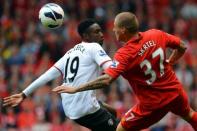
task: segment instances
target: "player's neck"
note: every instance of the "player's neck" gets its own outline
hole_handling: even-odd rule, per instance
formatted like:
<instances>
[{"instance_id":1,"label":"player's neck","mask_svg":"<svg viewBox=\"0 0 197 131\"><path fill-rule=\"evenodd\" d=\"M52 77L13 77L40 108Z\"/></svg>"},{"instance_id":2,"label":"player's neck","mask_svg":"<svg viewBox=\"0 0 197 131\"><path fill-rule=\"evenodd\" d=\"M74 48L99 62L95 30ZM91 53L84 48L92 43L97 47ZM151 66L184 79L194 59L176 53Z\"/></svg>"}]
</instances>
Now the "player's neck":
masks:
<instances>
[{"instance_id":1,"label":"player's neck","mask_svg":"<svg viewBox=\"0 0 197 131\"><path fill-rule=\"evenodd\" d=\"M131 37L129 38L134 39L138 39L139 37L139 33L137 31L135 34L131 34Z\"/></svg>"},{"instance_id":2,"label":"player's neck","mask_svg":"<svg viewBox=\"0 0 197 131\"><path fill-rule=\"evenodd\" d=\"M125 42L126 42L132 39L138 39L139 37L139 35L137 31L135 34L132 34L130 33L126 35Z\"/></svg>"}]
</instances>

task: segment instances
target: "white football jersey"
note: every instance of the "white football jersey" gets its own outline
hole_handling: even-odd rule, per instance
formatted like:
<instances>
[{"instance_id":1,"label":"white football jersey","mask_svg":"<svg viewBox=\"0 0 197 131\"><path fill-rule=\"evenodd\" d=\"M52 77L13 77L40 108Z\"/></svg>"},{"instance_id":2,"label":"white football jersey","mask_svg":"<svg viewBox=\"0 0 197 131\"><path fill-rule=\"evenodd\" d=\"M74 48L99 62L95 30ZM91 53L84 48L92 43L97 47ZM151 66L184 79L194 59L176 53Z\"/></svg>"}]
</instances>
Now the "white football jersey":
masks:
<instances>
[{"instance_id":1,"label":"white football jersey","mask_svg":"<svg viewBox=\"0 0 197 131\"><path fill-rule=\"evenodd\" d=\"M100 71L99 67L104 63L108 61L111 61L111 59L106 53L101 46L97 43L91 43L81 42L68 51L66 53L61 59L54 64L55 67L62 72L64 83L63 81L63 85L78 87L78 86L87 82L95 79L99 76L100 72ZM88 114L90 114L96 112L100 107L96 98L96 95L94 90L88 90L90 91L77 92L79 93L72 94L62 93L61 95L62 99L62 103L65 114L71 119L77 119Z\"/></svg>"}]
</instances>

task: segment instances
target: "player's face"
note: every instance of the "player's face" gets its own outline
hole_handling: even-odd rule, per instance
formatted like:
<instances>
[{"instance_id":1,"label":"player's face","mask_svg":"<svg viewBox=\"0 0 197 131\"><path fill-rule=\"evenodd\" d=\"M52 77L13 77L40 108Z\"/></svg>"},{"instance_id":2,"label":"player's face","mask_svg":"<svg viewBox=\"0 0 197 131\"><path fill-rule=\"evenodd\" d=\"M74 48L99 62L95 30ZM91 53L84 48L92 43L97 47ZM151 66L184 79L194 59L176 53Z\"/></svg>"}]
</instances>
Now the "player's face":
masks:
<instances>
[{"instance_id":1,"label":"player's face","mask_svg":"<svg viewBox=\"0 0 197 131\"><path fill-rule=\"evenodd\" d=\"M103 33L101 28L98 24L94 24L90 26L88 33L88 41L91 42L96 42L102 45L103 43L104 38Z\"/></svg>"}]
</instances>

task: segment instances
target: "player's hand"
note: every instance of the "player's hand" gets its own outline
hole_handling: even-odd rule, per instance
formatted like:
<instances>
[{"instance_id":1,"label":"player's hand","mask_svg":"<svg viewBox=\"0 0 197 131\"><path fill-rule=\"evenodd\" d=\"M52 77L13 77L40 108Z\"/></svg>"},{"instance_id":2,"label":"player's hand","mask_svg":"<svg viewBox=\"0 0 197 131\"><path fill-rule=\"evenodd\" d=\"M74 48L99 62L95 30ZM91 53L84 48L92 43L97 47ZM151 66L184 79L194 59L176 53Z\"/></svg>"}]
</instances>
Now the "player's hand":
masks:
<instances>
[{"instance_id":1,"label":"player's hand","mask_svg":"<svg viewBox=\"0 0 197 131\"><path fill-rule=\"evenodd\" d=\"M14 107L20 104L24 99L23 94L21 93L13 95L12 95L8 97L3 98L3 106L7 106Z\"/></svg>"},{"instance_id":2,"label":"player's hand","mask_svg":"<svg viewBox=\"0 0 197 131\"><path fill-rule=\"evenodd\" d=\"M77 90L77 88L65 86L59 86L55 87L52 91L58 93L66 93L73 94L77 92L76 88Z\"/></svg>"}]
</instances>

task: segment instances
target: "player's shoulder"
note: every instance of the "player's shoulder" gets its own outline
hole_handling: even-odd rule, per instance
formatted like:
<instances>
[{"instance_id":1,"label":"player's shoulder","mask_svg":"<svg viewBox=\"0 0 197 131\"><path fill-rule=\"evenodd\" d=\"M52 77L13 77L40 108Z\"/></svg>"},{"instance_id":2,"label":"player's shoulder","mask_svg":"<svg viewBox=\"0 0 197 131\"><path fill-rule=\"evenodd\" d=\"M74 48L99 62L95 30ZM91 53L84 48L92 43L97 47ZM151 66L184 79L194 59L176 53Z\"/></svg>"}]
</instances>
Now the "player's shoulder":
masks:
<instances>
[{"instance_id":1,"label":"player's shoulder","mask_svg":"<svg viewBox=\"0 0 197 131\"><path fill-rule=\"evenodd\" d=\"M136 55L137 51L138 49L139 51L140 44L139 43L133 42L129 40L129 41L125 43L122 47L117 50L116 54L119 55L124 56L127 57L125 56L130 57L134 57Z\"/></svg>"},{"instance_id":2,"label":"player's shoulder","mask_svg":"<svg viewBox=\"0 0 197 131\"><path fill-rule=\"evenodd\" d=\"M102 48L100 44L96 42L82 42L79 44L85 47L85 48L89 48L93 50L96 48Z\"/></svg>"},{"instance_id":3,"label":"player's shoulder","mask_svg":"<svg viewBox=\"0 0 197 131\"><path fill-rule=\"evenodd\" d=\"M155 29L150 29L144 32L144 33L148 34L152 34L157 35L165 32L161 31L163 30Z\"/></svg>"},{"instance_id":4,"label":"player's shoulder","mask_svg":"<svg viewBox=\"0 0 197 131\"><path fill-rule=\"evenodd\" d=\"M99 43L95 42L90 42L92 43L88 43L93 47L95 47L102 48L102 47Z\"/></svg>"},{"instance_id":5,"label":"player's shoulder","mask_svg":"<svg viewBox=\"0 0 197 131\"><path fill-rule=\"evenodd\" d=\"M116 59L117 57L121 59L131 59L135 56L136 52L135 48L134 50L135 47L134 46L132 47L133 46L124 45L124 46L120 48L116 51L115 55Z\"/></svg>"},{"instance_id":6,"label":"player's shoulder","mask_svg":"<svg viewBox=\"0 0 197 131\"><path fill-rule=\"evenodd\" d=\"M148 33L159 34L157 33L161 34L159 33L164 33L164 31L157 29L150 29L146 31L143 33Z\"/></svg>"}]
</instances>

